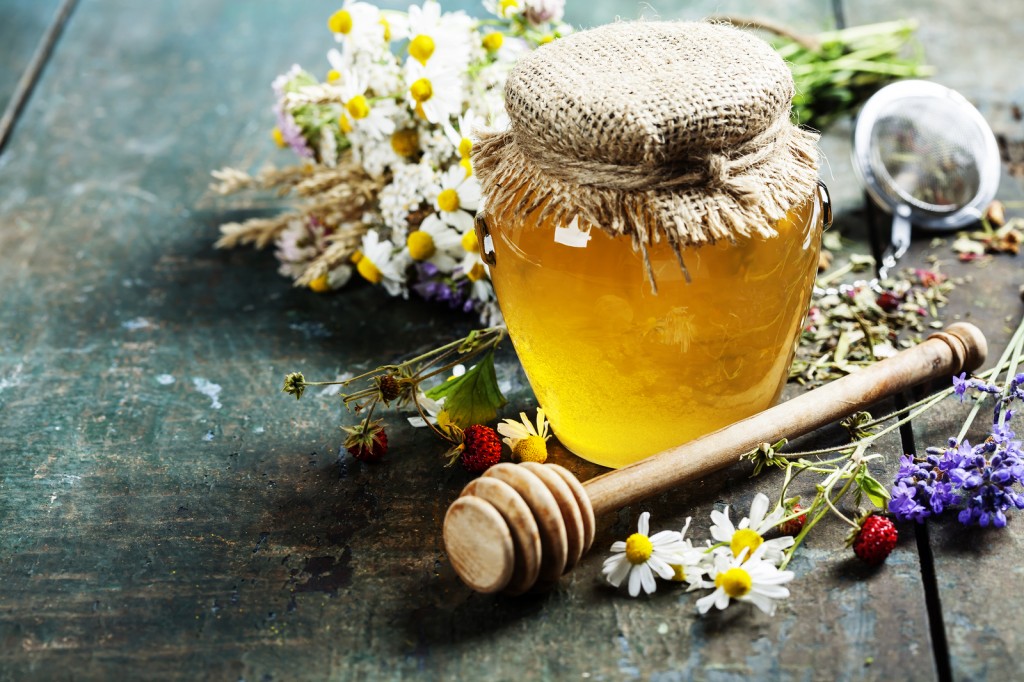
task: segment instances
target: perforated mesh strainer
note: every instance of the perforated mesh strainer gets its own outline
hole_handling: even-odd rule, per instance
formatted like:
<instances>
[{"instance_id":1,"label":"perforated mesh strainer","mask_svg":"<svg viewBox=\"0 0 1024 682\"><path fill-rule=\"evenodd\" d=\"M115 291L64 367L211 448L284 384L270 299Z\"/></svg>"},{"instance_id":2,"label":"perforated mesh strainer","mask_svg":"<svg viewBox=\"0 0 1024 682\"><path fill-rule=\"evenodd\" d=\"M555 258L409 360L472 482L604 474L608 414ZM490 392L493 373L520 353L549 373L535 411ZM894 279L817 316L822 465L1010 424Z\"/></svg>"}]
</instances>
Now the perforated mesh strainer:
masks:
<instances>
[{"instance_id":1,"label":"perforated mesh strainer","mask_svg":"<svg viewBox=\"0 0 1024 682\"><path fill-rule=\"evenodd\" d=\"M953 230L977 220L994 197L999 180L1000 162L995 137L981 114L962 96L946 87L928 81L902 81L883 88L866 103L858 118L854 135L854 167L871 197L894 215L891 244L883 256L880 273L883 277L909 247L911 224L938 230Z\"/></svg>"}]
</instances>

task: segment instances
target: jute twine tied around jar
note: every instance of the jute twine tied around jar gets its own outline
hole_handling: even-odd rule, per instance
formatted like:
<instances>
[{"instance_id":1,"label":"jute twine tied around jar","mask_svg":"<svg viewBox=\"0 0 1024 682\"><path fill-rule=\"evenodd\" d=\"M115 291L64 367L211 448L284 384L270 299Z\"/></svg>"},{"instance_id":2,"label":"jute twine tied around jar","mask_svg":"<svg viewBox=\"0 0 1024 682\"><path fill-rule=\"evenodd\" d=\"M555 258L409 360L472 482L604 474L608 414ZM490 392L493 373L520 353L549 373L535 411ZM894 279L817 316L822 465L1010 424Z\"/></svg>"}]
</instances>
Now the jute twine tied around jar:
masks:
<instances>
[{"instance_id":1,"label":"jute twine tied around jar","mask_svg":"<svg viewBox=\"0 0 1024 682\"><path fill-rule=\"evenodd\" d=\"M647 247L664 239L672 246L685 273L682 247L753 237L770 238L777 235L772 225L810 197L816 186L818 161L817 134L791 124L789 116L794 87L790 70L766 42L731 26L699 22L631 22L613 24L567 36L522 57L509 75L504 93L511 126L507 131L480 131L471 159L485 196L484 219L499 221L529 219L567 225L578 215L582 226L595 226L610 234L628 236L643 255L652 286L656 286Z\"/></svg>"}]
</instances>

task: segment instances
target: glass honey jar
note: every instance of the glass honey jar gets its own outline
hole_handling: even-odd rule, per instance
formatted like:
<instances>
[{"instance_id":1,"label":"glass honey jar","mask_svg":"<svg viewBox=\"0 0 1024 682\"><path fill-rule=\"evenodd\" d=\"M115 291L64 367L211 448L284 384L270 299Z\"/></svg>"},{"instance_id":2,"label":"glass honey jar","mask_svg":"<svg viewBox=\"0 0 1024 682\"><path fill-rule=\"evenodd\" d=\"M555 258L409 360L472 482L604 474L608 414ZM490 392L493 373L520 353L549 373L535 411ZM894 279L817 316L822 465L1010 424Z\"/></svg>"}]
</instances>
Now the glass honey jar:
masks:
<instances>
[{"instance_id":1,"label":"glass honey jar","mask_svg":"<svg viewBox=\"0 0 1024 682\"><path fill-rule=\"evenodd\" d=\"M817 271L821 232L828 216L827 195L816 181L816 137L788 123L792 81L784 64L765 43L738 30L706 23L647 23L613 25L564 38L521 60L509 78L506 97L512 128L483 136L472 159L488 204L477 220L497 298L523 367L559 441L579 456L605 466L620 467L718 429L772 406L784 388ZM668 82L677 83L672 98L661 95Z\"/></svg>"}]
</instances>

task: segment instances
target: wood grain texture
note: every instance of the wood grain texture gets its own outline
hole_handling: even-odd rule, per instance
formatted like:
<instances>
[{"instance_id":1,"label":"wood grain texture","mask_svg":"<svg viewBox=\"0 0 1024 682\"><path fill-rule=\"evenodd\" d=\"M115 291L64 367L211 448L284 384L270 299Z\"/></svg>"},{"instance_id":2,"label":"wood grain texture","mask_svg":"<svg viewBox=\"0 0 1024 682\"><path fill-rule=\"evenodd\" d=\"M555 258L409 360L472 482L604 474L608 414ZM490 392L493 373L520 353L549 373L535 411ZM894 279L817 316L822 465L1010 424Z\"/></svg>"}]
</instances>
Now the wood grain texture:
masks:
<instances>
[{"instance_id":1,"label":"wood grain texture","mask_svg":"<svg viewBox=\"0 0 1024 682\"><path fill-rule=\"evenodd\" d=\"M694 515L694 535L706 534L709 510L728 503L744 513L756 491L774 492L778 478L751 479L740 465L605 519L595 532L595 549L548 595L515 600L475 595L460 585L441 548L441 520L469 476L441 466L441 447L395 418L389 434L392 451L381 466L362 465L339 451L338 400L312 392L299 403L277 392L283 373L302 368L310 378L366 368L463 332L471 323L415 302L396 302L365 286L330 298L288 288L269 254L212 251L217 223L249 213L207 195L208 170L231 162L253 168L268 159L289 162L270 142L269 81L296 60L315 71L326 70L324 21L336 2L275 2L82 0L0 160L0 571L0 680L130 679L293 680L349 679L688 679L701 680L934 679L934 671L912 527L882 570L866 572L841 551L843 528L827 524L794 562L794 595L772 619L743 608L701 620L690 596L667 585L654 598L631 600L599 582L604 549L633 531L640 510L652 511L655 528L675 528ZM762 11L807 25L826 24L825 2L773 3ZM511 415L533 403L507 349L497 370L510 389ZM633 15L632 5L570 5L575 21ZM554 447L551 458L584 480L600 471ZM688 3L685 16L744 10L737 3ZM807 446L841 442L840 428L817 433ZM833 137L833 169L842 164L845 138ZM899 452L899 440L888 439L879 450Z\"/></svg>"}]
</instances>

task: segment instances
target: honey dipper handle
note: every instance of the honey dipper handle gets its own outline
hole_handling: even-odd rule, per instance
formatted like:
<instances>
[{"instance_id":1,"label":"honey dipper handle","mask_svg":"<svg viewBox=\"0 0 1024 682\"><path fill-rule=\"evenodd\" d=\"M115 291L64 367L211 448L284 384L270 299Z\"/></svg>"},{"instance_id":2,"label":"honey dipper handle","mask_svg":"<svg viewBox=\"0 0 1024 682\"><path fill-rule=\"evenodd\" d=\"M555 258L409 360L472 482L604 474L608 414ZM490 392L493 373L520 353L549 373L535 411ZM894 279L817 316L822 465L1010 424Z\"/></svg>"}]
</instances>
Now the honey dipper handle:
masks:
<instances>
[{"instance_id":1,"label":"honey dipper handle","mask_svg":"<svg viewBox=\"0 0 1024 682\"><path fill-rule=\"evenodd\" d=\"M925 381L950 377L963 371L972 372L984 362L987 352L987 342L981 331L970 323L956 323L920 344L870 366L693 441L670 449L618 470L601 475L584 484L596 515L612 511L702 477L736 462L741 455L755 449L761 442L775 442L783 438L792 439L848 416L879 401Z\"/></svg>"}]
</instances>

